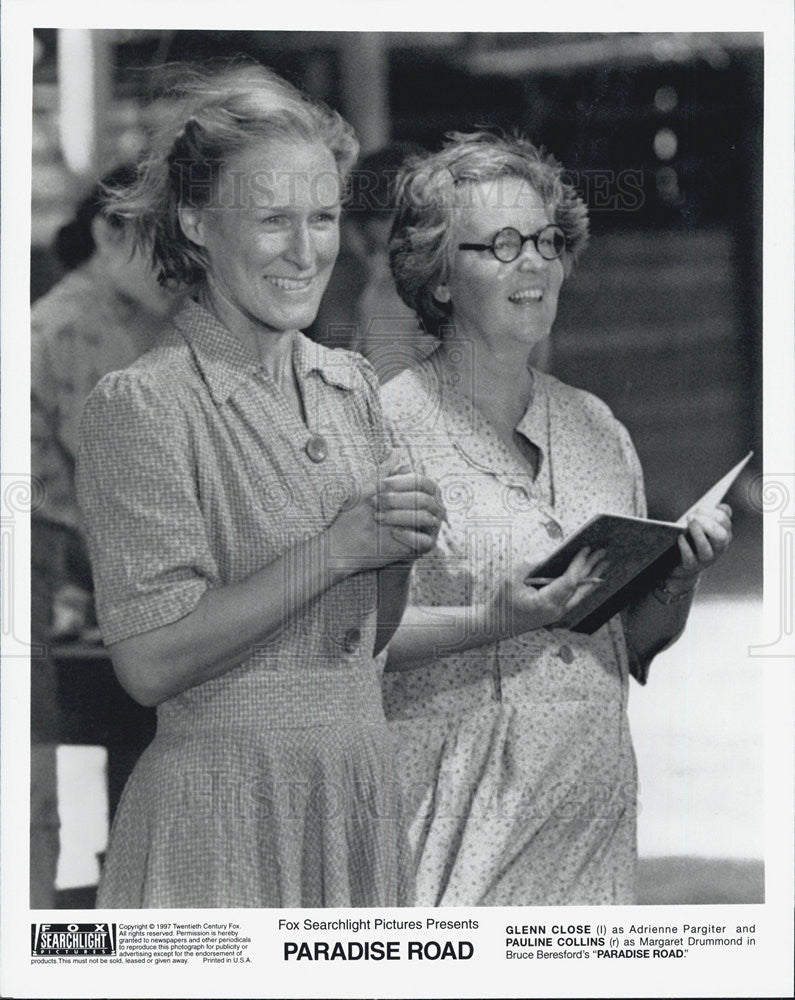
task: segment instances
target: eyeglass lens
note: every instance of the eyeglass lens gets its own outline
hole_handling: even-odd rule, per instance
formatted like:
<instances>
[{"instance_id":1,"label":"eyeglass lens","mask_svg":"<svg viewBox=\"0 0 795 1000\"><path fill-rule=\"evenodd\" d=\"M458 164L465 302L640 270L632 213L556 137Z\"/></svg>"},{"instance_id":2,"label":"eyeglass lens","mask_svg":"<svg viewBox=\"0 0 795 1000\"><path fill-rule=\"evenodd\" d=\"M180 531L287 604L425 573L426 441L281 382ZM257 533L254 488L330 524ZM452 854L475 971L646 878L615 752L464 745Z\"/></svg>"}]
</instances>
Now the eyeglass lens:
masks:
<instances>
[{"instance_id":1,"label":"eyeglass lens","mask_svg":"<svg viewBox=\"0 0 795 1000\"><path fill-rule=\"evenodd\" d=\"M508 227L499 231L495 237L492 247L494 255L503 262L510 262L518 257L524 244L528 239L533 241L538 252L544 259L553 260L559 257L565 248L565 235L557 226L549 225L530 237L524 237L514 228Z\"/></svg>"}]
</instances>

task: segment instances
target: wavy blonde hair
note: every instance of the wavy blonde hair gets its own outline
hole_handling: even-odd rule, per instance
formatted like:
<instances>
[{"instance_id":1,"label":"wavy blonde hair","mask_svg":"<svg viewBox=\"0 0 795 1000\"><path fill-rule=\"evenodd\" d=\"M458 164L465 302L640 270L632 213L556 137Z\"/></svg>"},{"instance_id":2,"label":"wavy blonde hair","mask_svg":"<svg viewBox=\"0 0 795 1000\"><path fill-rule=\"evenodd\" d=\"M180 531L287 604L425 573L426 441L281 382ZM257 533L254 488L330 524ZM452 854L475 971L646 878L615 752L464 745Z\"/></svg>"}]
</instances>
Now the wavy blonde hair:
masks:
<instances>
[{"instance_id":1,"label":"wavy blonde hair","mask_svg":"<svg viewBox=\"0 0 795 1000\"><path fill-rule=\"evenodd\" d=\"M272 71L256 63L234 61L206 67L175 66L171 83L162 96L169 102L169 112L153 137L147 157L139 164L136 181L125 188L114 187L106 190L106 211L133 224L137 242L150 253L163 283L193 285L203 280L207 264L202 248L190 242L181 230L178 213L181 206L203 207L211 200L223 164L250 145L264 140L322 142L333 155L342 183L346 181L358 154L358 143L352 128L338 113L306 96Z\"/></svg>"}]
</instances>

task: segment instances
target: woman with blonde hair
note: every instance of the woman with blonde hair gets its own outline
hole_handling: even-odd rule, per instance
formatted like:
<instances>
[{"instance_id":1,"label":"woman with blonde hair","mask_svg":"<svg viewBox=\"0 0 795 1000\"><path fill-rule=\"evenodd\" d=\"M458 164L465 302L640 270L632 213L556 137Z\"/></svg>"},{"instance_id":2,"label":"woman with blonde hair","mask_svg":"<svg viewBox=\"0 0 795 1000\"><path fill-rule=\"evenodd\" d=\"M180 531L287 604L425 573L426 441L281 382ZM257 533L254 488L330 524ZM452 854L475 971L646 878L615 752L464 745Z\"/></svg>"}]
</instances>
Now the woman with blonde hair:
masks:
<instances>
[{"instance_id":1,"label":"woman with blonde hair","mask_svg":"<svg viewBox=\"0 0 795 1000\"><path fill-rule=\"evenodd\" d=\"M118 676L133 698L158 708L158 732L129 779L115 820L98 896L100 907L388 906L412 899L399 826L390 798L391 768L376 658L400 617L409 562L432 546L442 512L432 482L398 466L385 445L376 378L360 356L315 345L298 331L312 322L338 252L341 191L358 149L352 131L338 114L309 100L261 66L243 66L196 74L186 83L134 187L113 196L113 210L133 221L167 281L189 287L191 297L158 347L131 367L105 377L89 399L81 430L79 485L96 582L98 618ZM376 514L377 496L389 497L391 515Z\"/></svg>"}]
</instances>

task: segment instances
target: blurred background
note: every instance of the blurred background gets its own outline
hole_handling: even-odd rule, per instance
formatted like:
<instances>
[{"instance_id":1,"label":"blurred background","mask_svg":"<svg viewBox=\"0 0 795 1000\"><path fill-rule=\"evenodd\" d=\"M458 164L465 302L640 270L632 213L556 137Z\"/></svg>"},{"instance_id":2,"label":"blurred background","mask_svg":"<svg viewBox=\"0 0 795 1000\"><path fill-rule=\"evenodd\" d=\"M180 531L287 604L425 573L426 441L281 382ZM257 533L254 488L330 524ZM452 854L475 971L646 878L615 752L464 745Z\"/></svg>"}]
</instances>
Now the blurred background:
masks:
<instances>
[{"instance_id":1,"label":"blurred background","mask_svg":"<svg viewBox=\"0 0 795 1000\"><path fill-rule=\"evenodd\" d=\"M544 363L552 373L603 398L632 433L645 470L651 516L673 520L751 448L756 457L732 495L737 539L729 556L704 580L685 637L656 661L647 690L634 689L630 704L641 777L641 902L754 902L763 899L761 670L747 650L760 640L762 516L750 498L762 464L761 371L763 50L761 35L738 33L420 33L35 30L33 109L31 301L35 302L65 276L52 247L56 234L95 179L141 153L158 112L159 68L168 62L243 55L259 60L342 112L358 131L364 156L392 144L437 148L446 132L484 127L518 128L561 160L590 207L592 242L562 292L555 330ZM49 585L34 591L33 615L49 633L51 654L41 687L51 704L34 727L43 785L57 781L52 804L33 840L31 867L33 899L41 906L91 905L109 820L130 767L153 732L153 717L121 693L91 629L56 626L69 612L51 605L69 567L55 565L48 545ZM354 226L346 226L340 262L312 336L332 344L359 345L363 332L352 304L363 292L366 250Z\"/></svg>"}]
</instances>

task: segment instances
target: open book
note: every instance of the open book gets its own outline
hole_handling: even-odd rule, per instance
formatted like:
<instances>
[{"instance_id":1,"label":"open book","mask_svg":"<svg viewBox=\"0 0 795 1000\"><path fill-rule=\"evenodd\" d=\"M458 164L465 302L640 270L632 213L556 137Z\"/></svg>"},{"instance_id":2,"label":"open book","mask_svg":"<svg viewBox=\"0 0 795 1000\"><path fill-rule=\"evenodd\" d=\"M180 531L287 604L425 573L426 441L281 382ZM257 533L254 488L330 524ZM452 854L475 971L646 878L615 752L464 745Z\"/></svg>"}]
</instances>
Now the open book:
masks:
<instances>
[{"instance_id":1,"label":"open book","mask_svg":"<svg viewBox=\"0 0 795 1000\"><path fill-rule=\"evenodd\" d=\"M561 576L578 552L587 546L593 549L606 549L609 566L601 583L557 624L580 632L591 633L636 598L650 591L677 564L677 536L686 533L689 517L696 508L712 508L721 501L752 456L752 451L682 515L676 523L608 514L596 515L562 543L556 551L533 570L530 579Z\"/></svg>"}]
</instances>

